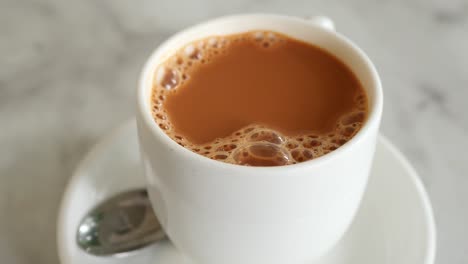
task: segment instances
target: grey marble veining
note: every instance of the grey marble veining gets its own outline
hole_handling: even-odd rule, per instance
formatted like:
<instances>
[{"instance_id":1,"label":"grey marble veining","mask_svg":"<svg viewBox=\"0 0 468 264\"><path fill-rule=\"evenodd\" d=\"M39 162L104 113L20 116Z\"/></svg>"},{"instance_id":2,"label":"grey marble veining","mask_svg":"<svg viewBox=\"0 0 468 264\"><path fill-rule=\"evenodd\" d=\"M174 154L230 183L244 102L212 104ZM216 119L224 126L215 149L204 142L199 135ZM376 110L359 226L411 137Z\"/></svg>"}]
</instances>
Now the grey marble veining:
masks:
<instances>
[{"instance_id":1,"label":"grey marble veining","mask_svg":"<svg viewBox=\"0 0 468 264\"><path fill-rule=\"evenodd\" d=\"M23 264L29 263L44 264L58 263L55 241L55 228L58 205L66 183L80 159L109 130L132 116L137 75L148 54L163 40L180 29L209 18L233 13L261 11L303 16L325 14L334 19L338 30L351 38L368 53L375 63L381 75L385 91L385 106L382 131L401 148L418 170L433 202L438 230L437 264L464 264L468 262L468 191L468 158L465 153L468 148L468 117L465 107L468 96L468 6L467 0L451 1L398 0L394 1L355 0L351 1L309 1L249 0L227 1L205 0L200 1L104 0L63 1L59 0L0 0L0 263Z\"/></svg>"}]
</instances>

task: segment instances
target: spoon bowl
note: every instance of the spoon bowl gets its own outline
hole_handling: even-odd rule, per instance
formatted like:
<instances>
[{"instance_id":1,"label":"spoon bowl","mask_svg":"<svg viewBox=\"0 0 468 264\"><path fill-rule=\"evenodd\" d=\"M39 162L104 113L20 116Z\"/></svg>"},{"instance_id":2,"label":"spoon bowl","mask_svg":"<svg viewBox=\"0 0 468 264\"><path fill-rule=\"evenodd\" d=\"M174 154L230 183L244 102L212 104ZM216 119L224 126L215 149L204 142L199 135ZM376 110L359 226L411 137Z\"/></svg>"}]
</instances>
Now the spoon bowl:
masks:
<instances>
[{"instance_id":1,"label":"spoon bowl","mask_svg":"<svg viewBox=\"0 0 468 264\"><path fill-rule=\"evenodd\" d=\"M164 239L166 236L160 224L153 211L149 200L147 191L143 189L137 189L118 194L105 201L98 205L93 209L83 218L78 227L76 240L79 247L91 254L100 256L121 254L128 253Z\"/></svg>"}]
</instances>

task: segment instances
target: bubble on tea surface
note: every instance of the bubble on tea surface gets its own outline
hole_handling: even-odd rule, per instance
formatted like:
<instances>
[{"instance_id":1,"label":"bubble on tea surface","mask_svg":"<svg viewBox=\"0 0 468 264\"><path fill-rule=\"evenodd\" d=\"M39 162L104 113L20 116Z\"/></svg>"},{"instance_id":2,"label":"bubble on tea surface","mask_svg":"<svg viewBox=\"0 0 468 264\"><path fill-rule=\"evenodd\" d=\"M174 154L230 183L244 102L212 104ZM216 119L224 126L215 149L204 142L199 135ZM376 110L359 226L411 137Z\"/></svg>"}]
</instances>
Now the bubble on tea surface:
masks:
<instances>
[{"instance_id":1,"label":"bubble on tea surface","mask_svg":"<svg viewBox=\"0 0 468 264\"><path fill-rule=\"evenodd\" d=\"M356 98L356 101L360 103L364 101L365 97L363 94L359 94Z\"/></svg>"},{"instance_id":2,"label":"bubble on tea surface","mask_svg":"<svg viewBox=\"0 0 468 264\"><path fill-rule=\"evenodd\" d=\"M195 59L197 60L202 58L202 55L201 50L193 45L187 45L184 51L187 57L189 57L191 59ZM188 64L191 65L191 63Z\"/></svg>"},{"instance_id":3,"label":"bubble on tea surface","mask_svg":"<svg viewBox=\"0 0 468 264\"><path fill-rule=\"evenodd\" d=\"M218 39L213 37L208 40L208 45L212 47L217 47L218 41Z\"/></svg>"},{"instance_id":4,"label":"bubble on tea surface","mask_svg":"<svg viewBox=\"0 0 468 264\"><path fill-rule=\"evenodd\" d=\"M224 144L218 147L217 150L222 151L228 151L228 152L233 150L237 148L237 145L236 144L228 143L226 144Z\"/></svg>"},{"instance_id":5,"label":"bubble on tea surface","mask_svg":"<svg viewBox=\"0 0 468 264\"><path fill-rule=\"evenodd\" d=\"M270 31L267 35L267 39L270 41L276 41L277 39L277 38L276 34L275 34L271 32Z\"/></svg>"},{"instance_id":6,"label":"bubble on tea surface","mask_svg":"<svg viewBox=\"0 0 468 264\"><path fill-rule=\"evenodd\" d=\"M264 33L259 31L260 32L255 32L254 35L254 39L257 41L262 41L264 38Z\"/></svg>"},{"instance_id":7,"label":"bubble on tea surface","mask_svg":"<svg viewBox=\"0 0 468 264\"><path fill-rule=\"evenodd\" d=\"M237 149L233 156L235 163L240 165L259 166L277 166L286 165L290 162L290 158L287 151L283 150L280 146L270 143L264 142L257 142L253 143L247 144Z\"/></svg>"},{"instance_id":8,"label":"bubble on tea surface","mask_svg":"<svg viewBox=\"0 0 468 264\"><path fill-rule=\"evenodd\" d=\"M307 149L296 149L292 151L291 154L294 160L295 160L298 162L303 162L309 160L313 158L313 153L311 150Z\"/></svg>"},{"instance_id":9,"label":"bubble on tea surface","mask_svg":"<svg viewBox=\"0 0 468 264\"><path fill-rule=\"evenodd\" d=\"M168 130L169 128L169 126L163 123L160 123L159 126L162 130Z\"/></svg>"},{"instance_id":10,"label":"bubble on tea surface","mask_svg":"<svg viewBox=\"0 0 468 264\"><path fill-rule=\"evenodd\" d=\"M248 127L243 130L243 133L248 133L254 130L256 127L252 126L250 127Z\"/></svg>"},{"instance_id":11,"label":"bubble on tea surface","mask_svg":"<svg viewBox=\"0 0 468 264\"><path fill-rule=\"evenodd\" d=\"M348 140L342 139L338 139L337 142L338 145L340 146L344 145L347 141Z\"/></svg>"},{"instance_id":12,"label":"bubble on tea surface","mask_svg":"<svg viewBox=\"0 0 468 264\"><path fill-rule=\"evenodd\" d=\"M248 136L248 140L254 142L266 141L275 144L281 144L283 143L285 139L278 133L272 130L266 129L254 129Z\"/></svg>"},{"instance_id":13,"label":"bubble on tea surface","mask_svg":"<svg viewBox=\"0 0 468 264\"><path fill-rule=\"evenodd\" d=\"M217 160L225 160L230 156L227 153L223 152L216 152L212 154L211 158Z\"/></svg>"},{"instance_id":14,"label":"bubble on tea surface","mask_svg":"<svg viewBox=\"0 0 468 264\"><path fill-rule=\"evenodd\" d=\"M314 148L319 146L323 143L319 142L321 141L317 139L312 139L305 141L302 145L306 148Z\"/></svg>"},{"instance_id":15,"label":"bubble on tea surface","mask_svg":"<svg viewBox=\"0 0 468 264\"><path fill-rule=\"evenodd\" d=\"M179 75L177 71L173 69L164 67L160 67L157 71L156 76L156 82L162 87L163 87L168 90L174 89L179 83Z\"/></svg>"},{"instance_id":16,"label":"bubble on tea surface","mask_svg":"<svg viewBox=\"0 0 468 264\"><path fill-rule=\"evenodd\" d=\"M203 50L205 48L206 44L204 41L200 41L197 46L198 46L199 49Z\"/></svg>"},{"instance_id":17,"label":"bubble on tea surface","mask_svg":"<svg viewBox=\"0 0 468 264\"><path fill-rule=\"evenodd\" d=\"M355 133L356 129L354 127L350 126L345 126L347 127L343 127L340 131L341 135L346 136L344 137L349 137L353 135Z\"/></svg>"},{"instance_id":18,"label":"bubble on tea surface","mask_svg":"<svg viewBox=\"0 0 468 264\"><path fill-rule=\"evenodd\" d=\"M341 123L344 125L349 125L355 123L361 123L364 121L365 117L365 113L363 111L359 111L357 112L353 112L348 114L343 117L342 116Z\"/></svg>"},{"instance_id":19,"label":"bubble on tea surface","mask_svg":"<svg viewBox=\"0 0 468 264\"><path fill-rule=\"evenodd\" d=\"M289 141L286 145L286 147L290 150L292 150L298 147L299 145L295 142Z\"/></svg>"},{"instance_id":20,"label":"bubble on tea surface","mask_svg":"<svg viewBox=\"0 0 468 264\"><path fill-rule=\"evenodd\" d=\"M223 48L227 46L228 45L230 41L226 38L222 38L218 39L217 43L217 47L219 48Z\"/></svg>"},{"instance_id":21,"label":"bubble on tea surface","mask_svg":"<svg viewBox=\"0 0 468 264\"><path fill-rule=\"evenodd\" d=\"M184 62L183 58L179 57L177 57L176 62L176 64L181 65L184 63Z\"/></svg>"},{"instance_id":22,"label":"bubble on tea surface","mask_svg":"<svg viewBox=\"0 0 468 264\"><path fill-rule=\"evenodd\" d=\"M160 113L157 113L156 116L157 118L162 120L166 120L166 116Z\"/></svg>"}]
</instances>

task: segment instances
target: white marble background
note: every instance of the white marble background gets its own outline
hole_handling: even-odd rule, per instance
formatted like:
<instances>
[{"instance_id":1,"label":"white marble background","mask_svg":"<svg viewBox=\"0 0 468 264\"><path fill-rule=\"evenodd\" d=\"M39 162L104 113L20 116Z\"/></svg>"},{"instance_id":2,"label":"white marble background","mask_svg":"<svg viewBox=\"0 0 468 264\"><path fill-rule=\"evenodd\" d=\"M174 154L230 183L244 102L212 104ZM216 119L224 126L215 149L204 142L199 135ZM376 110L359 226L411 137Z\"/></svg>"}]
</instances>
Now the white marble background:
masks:
<instances>
[{"instance_id":1,"label":"white marble background","mask_svg":"<svg viewBox=\"0 0 468 264\"><path fill-rule=\"evenodd\" d=\"M65 185L78 162L97 140L112 128L132 116L135 89L138 72L148 54L164 39L176 31L205 19L231 13L260 11L306 16L317 14L326 14L335 20L338 30L349 36L369 54L380 71L385 91L385 109L382 131L402 149L420 173L434 205L438 230L437 264L468 264L468 158L465 152L468 148L468 117L465 106L468 96L468 1L381 0L323 1L314 0L302 1L255 0L220 1L212 0L195 1L147 0L86 0L74 1L52 0L0 0L0 264L58 264L55 241L55 228L58 205Z\"/></svg>"}]
</instances>

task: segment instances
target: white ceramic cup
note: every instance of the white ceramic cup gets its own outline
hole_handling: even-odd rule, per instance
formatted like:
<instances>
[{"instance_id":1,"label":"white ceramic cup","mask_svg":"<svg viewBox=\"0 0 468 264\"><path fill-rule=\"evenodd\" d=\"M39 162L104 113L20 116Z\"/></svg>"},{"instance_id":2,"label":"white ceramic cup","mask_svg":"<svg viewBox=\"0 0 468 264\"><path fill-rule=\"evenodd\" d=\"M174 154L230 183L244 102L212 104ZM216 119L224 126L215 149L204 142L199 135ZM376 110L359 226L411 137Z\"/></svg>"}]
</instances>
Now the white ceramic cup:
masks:
<instances>
[{"instance_id":1,"label":"white ceramic cup","mask_svg":"<svg viewBox=\"0 0 468 264\"><path fill-rule=\"evenodd\" d=\"M334 30L332 21L322 17L309 20L285 16L258 14L248 14L220 18L197 25L176 34L157 48L146 63L141 76L138 91L137 121L140 145L150 198L157 216L173 244L196 263L205 264L294 264L305 263L323 254L337 243L349 226L357 210L365 189L373 157L383 105L381 85L378 74L368 57L352 42ZM182 147L168 137L154 122L150 109L150 97L152 90L153 77L156 67L179 48L195 40L208 37L244 32L254 30L272 30L321 47L335 55L353 70L367 92L369 100L369 116L363 127L352 139L336 150L319 158L293 165L274 167L254 167L235 165L209 159Z\"/></svg>"}]
</instances>

